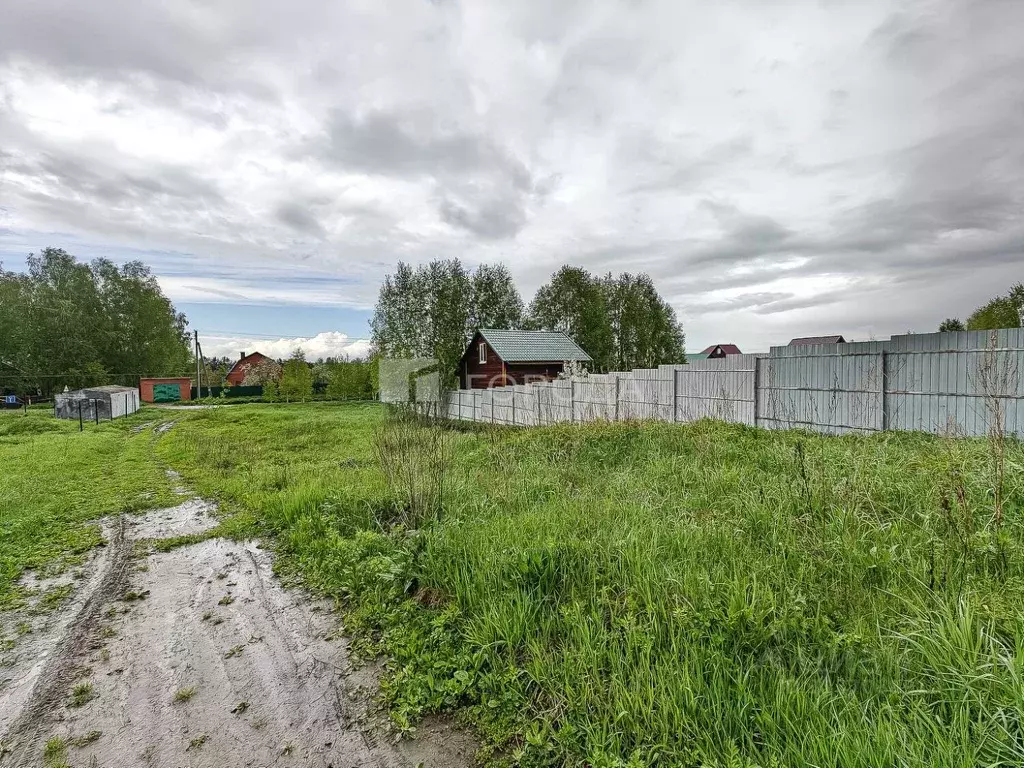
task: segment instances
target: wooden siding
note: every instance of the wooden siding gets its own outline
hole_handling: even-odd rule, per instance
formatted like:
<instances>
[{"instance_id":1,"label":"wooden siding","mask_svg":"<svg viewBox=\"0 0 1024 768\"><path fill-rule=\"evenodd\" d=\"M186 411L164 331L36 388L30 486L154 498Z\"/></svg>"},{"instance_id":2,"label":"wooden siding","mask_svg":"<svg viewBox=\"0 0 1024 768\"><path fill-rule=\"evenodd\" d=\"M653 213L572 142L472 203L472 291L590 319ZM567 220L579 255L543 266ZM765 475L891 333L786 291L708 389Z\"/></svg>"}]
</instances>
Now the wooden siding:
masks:
<instances>
[{"instance_id":1,"label":"wooden siding","mask_svg":"<svg viewBox=\"0 0 1024 768\"><path fill-rule=\"evenodd\" d=\"M563 362L530 362L504 363L490 345L481 336L476 336L461 360L459 372L461 385L463 389L485 389L502 386L554 380L563 369ZM486 353L486 363L479 362L479 347L481 343L485 345Z\"/></svg>"},{"instance_id":2,"label":"wooden siding","mask_svg":"<svg viewBox=\"0 0 1024 768\"><path fill-rule=\"evenodd\" d=\"M460 376L463 388L472 389L483 389L504 385L505 366L503 362L490 346L481 337L476 336L473 343L463 356L460 367ZM486 363L479 363L479 343L484 343L486 350Z\"/></svg>"}]
</instances>

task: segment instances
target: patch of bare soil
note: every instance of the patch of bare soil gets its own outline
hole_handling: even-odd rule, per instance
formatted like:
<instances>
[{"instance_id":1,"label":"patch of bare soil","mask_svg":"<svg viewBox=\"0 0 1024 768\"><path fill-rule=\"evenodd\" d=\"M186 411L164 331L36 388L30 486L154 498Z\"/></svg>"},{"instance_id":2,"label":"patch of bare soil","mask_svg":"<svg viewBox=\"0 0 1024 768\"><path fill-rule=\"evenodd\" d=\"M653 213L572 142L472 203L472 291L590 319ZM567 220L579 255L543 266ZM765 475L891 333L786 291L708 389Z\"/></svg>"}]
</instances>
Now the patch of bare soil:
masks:
<instances>
[{"instance_id":1,"label":"patch of bare soil","mask_svg":"<svg viewBox=\"0 0 1024 768\"><path fill-rule=\"evenodd\" d=\"M177 536L201 533L211 529L217 525L217 520L213 515L217 505L197 498L192 498L174 507L157 510L144 516L130 518L128 523L131 536L134 540L168 538Z\"/></svg>"},{"instance_id":2,"label":"patch of bare soil","mask_svg":"<svg viewBox=\"0 0 1024 768\"><path fill-rule=\"evenodd\" d=\"M298 590L285 590L272 574L271 557L257 545L216 539L135 560L133 553L135 541L202 531L214 524L211 505L195 499L139 518L123 518L107 528L108 545L97 551L75 596L41 626L20 639L0 676L0 766L41 766L47 741L59 737L67 747L67 765L136 768L283 766L410 768L419 765L452 768L471 765L474 746L467 736L441 721L425 722L416 741L397 745L369 722L365 690L377 684L372 671L351 668L344 642L336 638L337 620L324 605L312 602Z\"/></svg>"}]
</instances>

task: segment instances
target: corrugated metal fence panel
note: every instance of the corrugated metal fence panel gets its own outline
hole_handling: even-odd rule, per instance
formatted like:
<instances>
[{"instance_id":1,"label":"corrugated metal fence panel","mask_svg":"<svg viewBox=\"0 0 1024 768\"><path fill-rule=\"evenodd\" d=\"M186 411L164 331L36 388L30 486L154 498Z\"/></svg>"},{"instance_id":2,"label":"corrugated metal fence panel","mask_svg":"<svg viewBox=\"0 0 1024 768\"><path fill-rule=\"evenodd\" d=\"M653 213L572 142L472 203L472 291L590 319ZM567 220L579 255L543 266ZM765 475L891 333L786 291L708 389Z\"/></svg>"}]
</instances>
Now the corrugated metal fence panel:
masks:
<instances>
[{"instance_id":1,"label":"corrugated metal fence panel","mask_svg":"<svg viewBox=\"0 0 1024 768\"><path fill-rule=\"evenodd\" d=\"M882 429L882 355L865 352L860 354L788 355L761 359L759 366L757 424L771 428L804 428L836 433L874 431Z\"/></svg>"},{"instance_id":2,"label":"corrugated metal fence panel","mask_svg":"<svg viewBox=\"0 0 1024 768\"><path fill-rule=\"evenodd\" d=\"M514 424L524 426L535 426L539 425L537 390L531 385L517 385L513 387L514 415Z\"/></svg>"},{"instance_id":3,"label":"corrugated metal fence panel","mask_svg":"<svg viewBox=\"0 0 1024 768\"><path fill-rule=\"evenodd\" d=\"M496 387L489 389L491 396L491 421L496 424L511 425L514 423L513 419L514 415L513 410L513 391L512 387Z\"/></svg>"},{"instance_id":4,"label":"corrugated metal fence panel","mask_svg":"<svg viewBox=\"0 0 1024 768\"><path fill-rule=\"evenodd\" d=\"M627 374L619 374L619 420L657 420L670 421L672 417L671 400L672 381L669 373L658 369L637 369Z\"/></svg>"},{"instance_id":5,"label":"corrugated metal fence panel","mask_svg":"<svg viewBox=\"0 0 1024 768\"><path fill-rule=\"evenodd\" d=\"M985 349L950 350L927 352L912 349L888 354L887 400L889 429L917 430L950 435L981 436L987 434L997 418L1007 432L1024 436L1024 349L1007 346L1021 343L1020 333L997 332L996 347ZM968 345L990 339L986 331L955 335L966 336Z\"/></svg>"},{"instance_id":6,"label":"corrugated metal fence panel","mask_svg":"<svg viewBox=\"0 0 1024 768\"><path fill-rule=\"evenodd\" d=\"M1007 330L894 336L890 340L807 347L774 347L770 356L741 355L650 369L601 374L529 385L461 392L447 403L452 417L497 423L529 425L617 418L621 420L653 419L687 421L708 417L774 428L804 428L834 433L878 431L885 428L984 436L995 413L1009 432L1024 436L1024 328Z\"/></svg>"},{"instance_id":7,"label":"corrugated metal fence panel","mask_svg":"<svg viewBox=\"0 0 1024 768\"><path fill-rule=\"evenodd\" d=\"M445 418L452 419L462 419L461 400L464 393L460 390L454 390L446 394L444 398L444 406L443 413Z\"/></svg>"},{"instance_id":8,"label":"corrugated metal fence panel","mask_svg":"<svg viewBox=\"0 0 1024 768\"><path fill-rule=\"evenodd\" d=\"M612 374L595 374L584 377L578 377L573 381L576 415L577 421L616 420L615 398L616 384L616 377Z\"/></svg>"},{"instance_id":9,"label":"corrugated metal fence panel","mask_svg":"<svg viewBox=\"0 0 1024 768\"><path fill-rule=\"evenodd\" d=\"M676 421L686 422L709 418L749 424L754 424L754 370L757 355L738 355L719 359L694 360L686 365L672 367L676 380Z\"/></svg>"},{"instance_id":10,"label":"corrugated metal fence panel","mask_svg":"<svg viewBox=\"0 0 1024 768\"><path fill-rule=\"evenodd\" d=\"M572 421L571 392L572 387L571 382L564 380L557 380L552 382L532 385L538 389L541 397L541 424L546 425Z\"/></svg>"}]
</instances>

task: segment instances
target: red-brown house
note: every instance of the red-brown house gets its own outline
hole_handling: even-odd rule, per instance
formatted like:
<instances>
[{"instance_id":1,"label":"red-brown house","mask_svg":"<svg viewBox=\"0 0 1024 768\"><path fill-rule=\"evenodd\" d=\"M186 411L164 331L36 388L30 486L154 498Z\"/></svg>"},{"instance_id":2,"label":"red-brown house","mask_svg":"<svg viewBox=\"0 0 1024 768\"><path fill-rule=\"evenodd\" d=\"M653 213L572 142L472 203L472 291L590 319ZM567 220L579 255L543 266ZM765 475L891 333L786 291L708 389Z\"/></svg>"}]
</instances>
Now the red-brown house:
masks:
<instances>
[{"instance_id":1,"label":"red-brown house","mask_svg":"<svg viewBox=\"0 0 1024 768\"><path fill-rule=\"evenodd\" d=\"M241 386L251 370L266 362L272 364L280 370L280 366L275 361L259 352L248 354L242 352L239 359L232 366L225 378L229 386Z\"/></svg>"},{"instance_id":2,"label":"red-brown house","mask_svg":"<svg viewBox=\"0 0 1024 768\"><path fill-rule=\"evenodd\" d=\"M480 329L474 335L460 361L459 370L461 387L465 389L480 389L556 379L563 370L565 362L589 362L593 359L563 332L490 329Z\"/></svg>"},{"instance_id":3,"label":"red-brown house","mask_svg":"<svg viewBox=\"0 0 1024 768\"><path fill-rule=\"evenodd\" d=\"M699 357L709 359L717 359L729 356L742 354L738 346L734 344L718 344L710 346L705 349L700 353Z\"/></svg>"}]
</instances>

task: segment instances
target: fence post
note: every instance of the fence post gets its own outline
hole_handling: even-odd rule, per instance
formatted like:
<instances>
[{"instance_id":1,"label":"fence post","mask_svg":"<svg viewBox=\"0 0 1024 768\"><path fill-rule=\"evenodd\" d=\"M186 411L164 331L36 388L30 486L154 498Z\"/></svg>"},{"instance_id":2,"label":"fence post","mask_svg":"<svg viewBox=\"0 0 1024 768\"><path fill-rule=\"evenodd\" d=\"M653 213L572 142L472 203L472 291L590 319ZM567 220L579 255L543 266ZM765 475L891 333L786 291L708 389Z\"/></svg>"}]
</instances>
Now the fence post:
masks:
<instances>
[{"instance_id":1,"label":"fence post","mask_svg":"<svg viewBox=\"0 0 1024 768\"><path fill-rule=\"evenodd\" d=\"M540 387L535 385L536 405L536 425L541 427L541 408Z\"/></svg>"},{"instance_id":2,"label":"fence post","mask_svg":"<svg viewBox=\"0 0 1024 768\"><path fill-rule=\"evenodd\" d=\"M890 430L889 400L888 394L889 386L888 356L886 350L883 349L880 353L881 379L881 417L882 431L886 431Z\"/></svg>"},{"instance_id":3,"label":"fence post","mask_svg":"<svg viewBox=\"0 0 1024 768\"><path fill-rule=\"evenodd\" d=\"M672 409L671 422L676 423L678 422L678 377L680 370L676 368L672 368Z\"/></svg>"},{"instance_id":4,"label":"fence post","mask_svg":"<svg viewBox=\"0 0 1024 768\"><path fill-rule=\"evenodd\" d=\"M100 420L99 417L98 400L92 400L92 405L94 409L94 419L96 424L98 425Z\"/></svg>"},{"instance_id":5,"label":"fence post","mask_svg":"<svg viewBox=\"0 0 1024 768\"><path fill-rule=\"evenodd\" d=\"M754 357L753 382L753 426L757 427L758 423L758 414L760 402L759 391L760 393L760 377L761 357Z\"/></svg>"},{"instance_id":6,"label":"fence post","mask_svg":"<svg viewBox=\"0 0 1024 768\"><path fill-rule=\"evenodd\" d=\"M570 408L571 422L575 424L575 383L574 379L570 375Z\"/></svg>"},{"instance_id":7,"label":"fence post","mask_svg":"<svg viewBox=\"0 0 1024 768\"><path fill-rule=\"evenodd\" d=\"M512 425L515 426L516 424L516 411L515 404L516 400L515 395L516 393L514 387L512 393Z\"/></svg>"},{"instance_id":8,"label":"fence post","mask_svg":"<svg viewBox=\"0 0 1024 768\"><path fill-rule=\"evenodd\" d=\"M614 389L615 404L614 409L614 419L617 423L620 419L620 408L619 404L620 396L620 379L618 375L614 373L615 377L614 380L615 384Z\"/></svg>"},{"instance_id":9,"label":"fence post","mask_svg":"<svg viewBox=\"0 0 1024 768\"><path fill-rule=\"evenodd\" d=\"M80 424L80 432L84 431L84 427L82 409L82 399L78 399L78 412Z\"/></svg>"}]
</instances>

